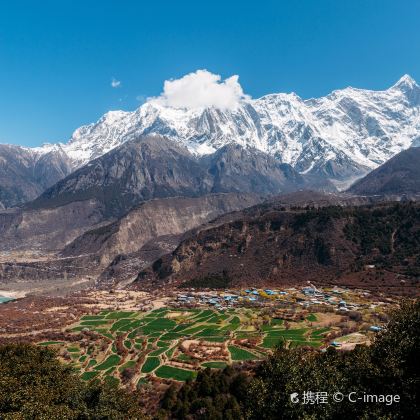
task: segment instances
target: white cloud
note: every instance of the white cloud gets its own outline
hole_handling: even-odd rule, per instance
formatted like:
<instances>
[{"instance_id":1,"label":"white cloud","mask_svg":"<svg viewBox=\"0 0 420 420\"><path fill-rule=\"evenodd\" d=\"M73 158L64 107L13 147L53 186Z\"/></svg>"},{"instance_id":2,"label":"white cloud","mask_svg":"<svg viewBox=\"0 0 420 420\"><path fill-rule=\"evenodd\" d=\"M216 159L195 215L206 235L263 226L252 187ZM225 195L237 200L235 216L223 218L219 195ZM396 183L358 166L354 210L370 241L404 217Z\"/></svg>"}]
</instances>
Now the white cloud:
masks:
<instances>
[{"instance_id":1,"label":"white cloud","mask_svg":"<svg viewBox=\"0 0 420 420\"><path fill-rule=\"evenodd\" d=\"M214 107L222 109L235 109L242 99L250 98L244 94L241 86L238 81L239 76L234 75L222 81L221 76L212 73L206 70L197 70L196 72L190 73L179 79L165 81L163 91L159 97L148 99L169 106L179 108L195 108Z\"/></svg>"},{"instance_id":2,"label":"white cloud","mask_svg":"<svg viewBox=\"0 0 420 420\"><path fill-rule=\"evenodd\" d=\"M111 87L113 88L117 88L121 87L121 81L118 80L114 78L112 78L111 83Z\"/></svg>"}]
</instances>

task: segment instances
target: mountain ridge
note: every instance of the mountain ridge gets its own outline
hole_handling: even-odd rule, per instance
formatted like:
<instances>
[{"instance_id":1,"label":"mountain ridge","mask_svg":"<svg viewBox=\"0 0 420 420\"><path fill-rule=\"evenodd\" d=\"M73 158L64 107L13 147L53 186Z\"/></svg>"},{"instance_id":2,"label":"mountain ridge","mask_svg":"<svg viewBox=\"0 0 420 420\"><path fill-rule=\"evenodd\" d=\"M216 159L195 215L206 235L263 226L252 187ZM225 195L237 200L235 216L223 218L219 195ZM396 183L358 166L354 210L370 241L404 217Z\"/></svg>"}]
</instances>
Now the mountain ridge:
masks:
<instances>
[{"instance_id":1,"label":"mountain ridge","mask_svg":"<svg viewBox=\"0 0 420 420\"><path fill-rule=\"evenodd\" d=\"M420 195L420 147L413 147L401 152L367 175L352 185L348 191L355 194L374 195L382 195L405 196L409 198L413 196Z\"/></svg>"},{"instance_id":2,"label":"mountain ridge","mask_svg":"<svg viewBox=\"0 0 420 420\"><path fill-rule=\"evenodd\" d=\"M99 136L107 150L139 134L159 134L183 144L194 154L208 154L233 141L245 147L252 147L274 156L282 162L290 164L300 172L314 172L337 156L350 159L355 168L351 171L359 174L375 168L396 153L418 141L420 88L412 78L407 75L387 90L378 91L350 88L336 90L324 97L304 100L295 94L278 93L266 95L260 98L243 100L236 110L223 110L215 108L189 109L164 106L157 101L150 100L133 112L113 111L106 114L96 123L77 129L69 143L71 155L76 148L87 151L86 146L93 142L96 146ZM380 150L366 150L366 140ZM314 149L323 154L314 161ZM334 174L333 179L339 179L341 174Z\"/></svg>"},{"instance_id":3,"label":"mountain ridge","mask_svg":"<svg viewBox=\"0 0 420 420\"><path fill-rule=\"evenodd\" d=\"M149 100L134 111L109 111L94 123L77 128L67 143L49 144L36 148L15 148L37 156L49 153L55 149L64 153L72 171L141 135L152 135L163 136L186 147L193 155L201 156L213 153L231 143L263 152L283 163L290 164L298 173L334 183L340 189L345 189L353 182L403 150L420 144L420 88L411 76L405 75L389 89L379 91L351 88L335 90L328 95L318 98L303 99L293 93L269 94L257 99L243 99L235 110L226 110L214 108L191 109L169 107L154 99Z\"/></svg>"},{"instance_id":4,"label":"mountain ridge","mask_svg":"<svg viewBox=\"0 0 420 420\"><path fill-rule=\"evenodd\" d=\"M26 202L34 199L46 189L58 181L72 172L72 165L68 157L61 147L49 147L48 150L30 152L25 148L18 146L13 146L0 144L0 209L21 205Z\"/></svg>"},{"instance_id":5,"label":"mountain ridge","mask_svg":"<svg viewBox=\"0 0 420 420\"><path fill-rule=\"evenodd\" d=\"M227 145L212 155L201 157L194 156L185 147L163 137L151 136L142 136L130 141L85 165L51 187L35 200L26 204L27 209L48 208L66 205L75 201L96 200L101 203L107 216L120 217L127 211L141 202L156 198L179 196L193 197L213 193L234 192L270 195L293 191L311 185L304 177L300 175L288 164L282 164L272 157L261 152L246 150L238 145Z\"/></svg>"}]
</instances>

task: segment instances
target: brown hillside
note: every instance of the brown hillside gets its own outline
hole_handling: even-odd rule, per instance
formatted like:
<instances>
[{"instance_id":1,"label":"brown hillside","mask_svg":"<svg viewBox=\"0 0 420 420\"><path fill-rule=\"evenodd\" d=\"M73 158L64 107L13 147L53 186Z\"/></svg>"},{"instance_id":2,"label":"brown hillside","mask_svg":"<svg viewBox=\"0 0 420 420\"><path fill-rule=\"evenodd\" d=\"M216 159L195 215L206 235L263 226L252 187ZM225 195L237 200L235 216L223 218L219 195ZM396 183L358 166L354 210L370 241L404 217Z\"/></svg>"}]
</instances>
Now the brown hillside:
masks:
<instances>
[{"instance_id":1,"label":"brown hillside","mask_svg":"<svg viewBox=\"0 0 420 420\"><path fill-rule=\"evenodd\" d=\"M249 210L243 213L243 218L195 232L183 241L174 252L156 261L151 269L139 273L137 283L164 281L192 287L224 287L232 285L290 285L311 281L319 284L334 283L345 285L411 293L418 290L420 251L420 208L418 204L407 203L345 208L336 206L314 209L282 210L275 206L256 206L251 214Z\"/></svg>"}]
</instances>

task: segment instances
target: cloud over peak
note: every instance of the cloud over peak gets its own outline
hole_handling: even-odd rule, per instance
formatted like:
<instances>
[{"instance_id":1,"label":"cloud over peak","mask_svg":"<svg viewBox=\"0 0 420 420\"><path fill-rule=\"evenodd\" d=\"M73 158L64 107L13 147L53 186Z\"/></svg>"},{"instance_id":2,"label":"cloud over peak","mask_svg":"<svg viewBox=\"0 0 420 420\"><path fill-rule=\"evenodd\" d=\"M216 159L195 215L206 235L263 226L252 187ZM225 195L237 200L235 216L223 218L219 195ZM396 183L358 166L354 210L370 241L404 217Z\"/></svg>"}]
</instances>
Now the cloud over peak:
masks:
<instances>
[{"instance_id":1,"label":"cloud over peak","mask_svg":"<svg viewBox=\"0 0 420 420\"><path fill-rule=\"evenodd\" d=\"M165 80L163 91L159 97L149 99L166 106L177 108L186 108L190 109L212 107L223 109L235 109L239 104L241 100L249 98L249 96L244 94L241 86L238 81L239 76L235 75L223 80L220 75L214 74L206 70L197 70L178 79Z\"/></svg>"}]
</instances>

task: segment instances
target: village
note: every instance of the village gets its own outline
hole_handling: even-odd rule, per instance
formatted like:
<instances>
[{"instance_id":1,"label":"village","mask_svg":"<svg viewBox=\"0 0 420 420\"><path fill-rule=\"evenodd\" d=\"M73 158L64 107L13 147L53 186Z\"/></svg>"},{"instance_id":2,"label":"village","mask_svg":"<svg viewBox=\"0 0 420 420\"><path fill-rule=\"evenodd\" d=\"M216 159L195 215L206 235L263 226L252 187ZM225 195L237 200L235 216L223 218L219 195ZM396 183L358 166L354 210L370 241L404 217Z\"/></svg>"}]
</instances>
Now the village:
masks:
<instances>
[{"instance_id":1,"label":"village","mask_svg":"<svg viewBox=\"0 0 420 420\"><path fill-rule=\"evenodd\" d=\"M352 350L357 345L368 345L388 321L387 311L397 305L399 300L390 297L377 295L365 290L318 286L307 284L300 287L270 288L233 288L224 290L208 289L203 290L166 288L155 291L113 290L87 290L63 298L44 297L28 297L0 305L0 340L6 342L17 339L54 348L63 362L71 364L84 380L98 378L132 388L151 386L161 390L173 381L184 381L195 377L201 368L221 369L232 364L255 364L265 359L279 346L290 348L302 346L321 352L333 347L340 351ZM7 322L12 316L14 323Z\"/></svg>"},{"instance_id":2,"label":"village","mask_svg":"<svg viewBox=\"0 0 420 420\"><path fill-rule=\"evenodd\" d=\"M210 290L198 291L191 289L187 292L177 294L175 299L169 301L168 304L173 307L190 307L209 306L221 311L230 308L243 306L259 308L266 307L277 308L276 317L295 321L301 318L307 312L321 310L334 310L338 313L344 314L350 311L367 310L372 310L379 306L385 306L396 302L392 298L376 301L371 301L371 293L366 290L353 290L341 288L318 288L312 284L301 288L294 287L283 289L262 289L252 288L220 291ZM372 326L372 331L379 331L380 327Z\"/></svg>"}]
</instances>

